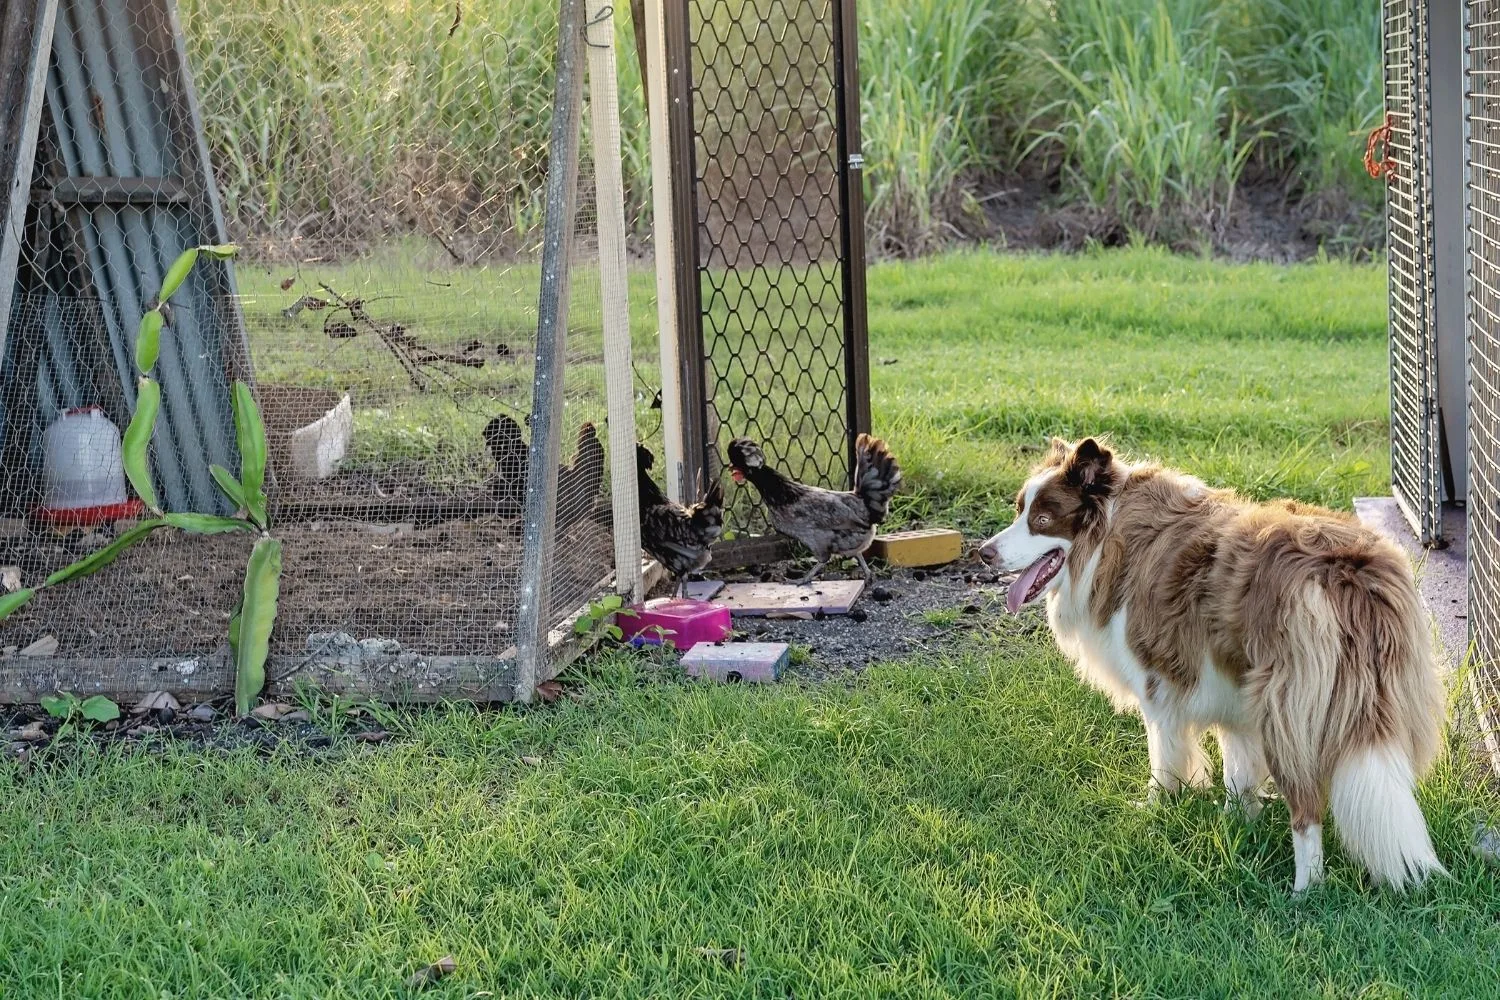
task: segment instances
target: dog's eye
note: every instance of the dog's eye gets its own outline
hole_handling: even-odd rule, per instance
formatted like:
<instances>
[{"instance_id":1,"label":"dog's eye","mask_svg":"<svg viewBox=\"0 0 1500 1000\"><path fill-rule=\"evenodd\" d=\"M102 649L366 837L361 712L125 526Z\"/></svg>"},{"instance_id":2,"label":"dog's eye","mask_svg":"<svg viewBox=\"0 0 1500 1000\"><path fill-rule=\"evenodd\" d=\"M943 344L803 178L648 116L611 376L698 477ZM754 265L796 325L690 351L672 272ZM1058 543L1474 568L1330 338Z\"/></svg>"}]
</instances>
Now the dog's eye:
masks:
<instances>
[{"instance_id":1,"label":"dog's eye","mask_svg":"<svg viewBox=\"0 0 1500 1000\"><path fill-rule=\"evenodd\" d=\"M1052 519L1048 514L1039 514L1035 516L1034 521L1036 527L1044 527L1049 524Z\"/></svg>"}]
</instances>

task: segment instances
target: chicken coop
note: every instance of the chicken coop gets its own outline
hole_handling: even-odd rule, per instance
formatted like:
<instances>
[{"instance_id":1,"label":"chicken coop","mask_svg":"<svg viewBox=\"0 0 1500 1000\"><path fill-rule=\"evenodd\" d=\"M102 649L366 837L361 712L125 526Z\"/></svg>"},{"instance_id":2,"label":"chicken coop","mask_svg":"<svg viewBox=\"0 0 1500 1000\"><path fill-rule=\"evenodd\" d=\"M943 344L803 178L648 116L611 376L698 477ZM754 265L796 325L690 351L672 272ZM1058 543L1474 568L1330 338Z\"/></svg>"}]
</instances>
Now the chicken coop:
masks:
<instances>
[{"instance_id":1,"label":"chicken coop","mask_svg":"<svg viewBox=\"0 0 1500 1000\"><path fill-rule=\"evenodd\" d=\"M852 0L774 0L771 4L646 0L623 10L598 0L476 6L435 0L11 0L0 16L0 518L0 703L56 692L220 694L234 687L232 652L256 534L159 529L127 460L145 386L139 366L141 317L160 314L159 405L142 476L166 513L234 517L242 431L236 384L246 385L264 423L269 530L282 557L265 683L273 695L302 685L393 699L526 699L573 654L572 624L610 590L636 598L655 577L640 559L636 437L660 451L655 472L674 499L693 499L720 473L722 448L733 435L756 436L780 467L809 483L848 485L854 437L869 425L855 15ZM205 254L164 304L157 297L175 259L189 247L235 244L232 260ZM738 538L715 557L748 559L762 529L745 497L729 513Z\"/></svg>"},{"instance_id":2,"label":"chicken coop","mask_svg":"<svg viewBox=\"0 0 1500 1000\"><path fill-rule=\"evenodd\" d=\"M1493 759L1500 768L1500 718L1500 3L1493 0L1385 0L1383 7L1387 140L1387 224L1391 403L1391 489L1413 546L1425 550L1422 584L1455 667L1463 667L1473 707Z\"/></svg>"},{"instance_id":3,"label":"chicken coop","mask_svg":"<svg viewBox=\"0 0 1500 1000\"><path fill-rule=\"evenodd\" d=\"M138 407L137 328L174 260L189 247L236 243L233 260L202 259L166 304L155 373L161 396L148 469L163 511L230 515L236 510L213 467L240 469L233 383L251 385L265 428L270 528L283 560L265 678L271 694L303 685L397 700L528 698L570 655L573 618L606 591L639 595L641 569L635 494L635 412L625 268L627 224L611 7L565 0L546 19L519 5L415 4L398 12L361 0L223 4L189 0L9 0L0 16L0 316L0 564L7 592L36 591L0 624L0 702L31 701L57 690L123 696L163 689L202 698L234 690L229 638L255 534L157 530L135 541L146 507L122 475L121 438ZM99 556L98 570L50 585L62 568Z\"/></svg>"}]
</instances>

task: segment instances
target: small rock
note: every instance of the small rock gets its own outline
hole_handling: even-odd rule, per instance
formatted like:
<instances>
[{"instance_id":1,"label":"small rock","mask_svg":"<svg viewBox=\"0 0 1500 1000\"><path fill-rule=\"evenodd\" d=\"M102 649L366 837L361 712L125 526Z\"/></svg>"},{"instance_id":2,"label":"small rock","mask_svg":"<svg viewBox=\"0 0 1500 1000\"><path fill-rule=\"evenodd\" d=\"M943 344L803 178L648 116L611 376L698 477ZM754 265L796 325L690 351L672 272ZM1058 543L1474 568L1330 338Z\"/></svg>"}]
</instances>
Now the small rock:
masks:
<instances>
[{"instance_id":1,"label":"small rock","mask_svg":"<svg viewBox=\"0 0 1500 1000\"><path fill-rule=\"evenodd\" d=\"M152 711L149 716L159 725L168 725L172 723L176 714L176 710L169 707L162 707Z\"/></svg>"},{"instance_id":2,"label":"small rock","mask_svg":"<svg viewBox=\"0 0 1500 1000\"><path fill-rule=\"evenodd\" d=\"M896 596L893 592L882 586L877 586L872 589L869 596L875 601L883 603L891 601Z\"/></svg>"},{"instance_id":3,"label":"small rock","mask_svg":"<svg viewBox=\"0 0 1500 1000\"><path fill-rule=\"evenodd\" d=\"M191 708L187 714L188 718L193 721L206 723L211 722L216 718L217 713L213 707L207 704L200 704Z\"/></svg>"},{"instance_id":4,"label":"small rock","mask_svg":"<svg viewBox=\"0 0 1500 1000\"><path fill-rule=\"evenodd\" d=\"M766 571L759 574L759 582L766 583L773 581L773 575L770 571Z\"/></svg>"},{"instance_id":5,"label":"small rock","mask_svg":"<svg viewBox=\"0 0 1500 1000\"><path fill-rule=\"evenodd\" d=\"M22 580L21 569L17 566L9 565L0 568L0 587L8 594L22 589Z\"/></svg>"},{"instance_id":6,"label":"small rock","mask_svg":"<svg viewBox=\"0 0 1500 1000\"><path fill-rule=\"evenodd\" d=\"M967 604L962 610L963 615L975 615L980 614L982 610L980 606L976 604Z\"/></svg>"},{"instance_id":7,"label":"small rock","mask_svg":"<svg viewBox=\"0 0 1500 1000\"><path fill-rule=\"evenodd\" d=\"M1482 821L1476 827L1474 850L1477 856L1487 861L1494 862L1500 862L1500 830Z\"/></svg>"},{"instance_id":8,"label":"small rock","mask_svg":"<svg viewBox=\"0 0 1500 1000\"><path fill-rule=\"evenodd\" d=\"M11 735L15 739L26 742L45 742L50 738L39 722L33 722L19 730L13 731Z\"/></svg>"},{"instance_id":9,"label":"small rock","mask_svg":"<svg viewBox=\"0 0 1500 1000\"><path fill-rule=\"evenodd\" d=\"M543 762L540 757L532 756L522 756L520 759L522 763L532 766L540 766Z\"/></svg>"},{"instance_id":10,"label":"small rock","mask_svg":"<svg viewBox=\"0 0 1500 1000\"><path fill-rule=\"evenodd\" d=\"M45 635L19 650L19 655L29 657L45 657L54 655L59 647L59 643L55 636Z\"/></svg>"},{"instance_id":11,"label":"small rock","mask_svg":"<svg viewBox=\"0 0 1500 1000\"><path fill-rule=\"evenodd\" d=\"M158 728L148 724L143 724L126 730L125 736L140 738L138 737L147 736L158 732Z\"/></svg>"},{"instance_id":12,"label":"small rock","mask_svg":"<svg viewBox=\"0 0 1500 1000\"><path fill-rule=\"evenodd\" d=\"M923 570L916 570L913 574L913 578L918 581L925 581L927 578L927 573Z\"/></svg>"},{"instance_id":13,"label":"small rock","mask_svg":"<svg viewBox=\"0 0 1500 1000\"><path fill-rule=\"evenodd\" d=\"M868 613L863 608L855 607L848 612L847 617L853 621L859 623L864 623L868 618Z\"/></svg>"},{"instance_id":14,"label":"small rock","mask_svg":"<svg viewBox=\"0 0 1500 1000\"><path fill-rule=\"evenodd\" d=\"M131 714L139 715L165 708L175 711L181 708L180 704L174 696L166 691L154 691L145 695L131 710Z\"/></svg>"}]
</instances>

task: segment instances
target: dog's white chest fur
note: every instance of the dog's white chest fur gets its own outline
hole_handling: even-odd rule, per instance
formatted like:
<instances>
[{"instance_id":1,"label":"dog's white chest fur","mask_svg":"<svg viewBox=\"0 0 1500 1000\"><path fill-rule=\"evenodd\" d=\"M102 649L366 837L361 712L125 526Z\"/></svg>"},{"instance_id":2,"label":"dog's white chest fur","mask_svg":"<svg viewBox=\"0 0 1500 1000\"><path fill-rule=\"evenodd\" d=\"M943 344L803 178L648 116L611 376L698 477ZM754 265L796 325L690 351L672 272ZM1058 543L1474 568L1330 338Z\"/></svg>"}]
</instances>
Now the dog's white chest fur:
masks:
<instances>
[{"instance_id":1,"label":"dog's white chest fur","mask_svg":"<svg viewBox=\"0 0 1500 1000\"><path fill-rule=\"evenodd\" d=\"M1073 662L1080 678L1109 697L1118 711L1139 711L1149 715L1168 714L1202 726L1236 726L1244 720L1242 696L1236 685L1206 657L1191 688L1185 689L1164 683L1150 684L1151 673L1138 659L1127 641L1127 623L1132 612L1128 605L1121 607L1102 629L1095 623L1089 604L1099 557L1096 551L1075 578L1069 569L1046 601L1048 620L1059 648Z\"/></svg>"}]
</instances>

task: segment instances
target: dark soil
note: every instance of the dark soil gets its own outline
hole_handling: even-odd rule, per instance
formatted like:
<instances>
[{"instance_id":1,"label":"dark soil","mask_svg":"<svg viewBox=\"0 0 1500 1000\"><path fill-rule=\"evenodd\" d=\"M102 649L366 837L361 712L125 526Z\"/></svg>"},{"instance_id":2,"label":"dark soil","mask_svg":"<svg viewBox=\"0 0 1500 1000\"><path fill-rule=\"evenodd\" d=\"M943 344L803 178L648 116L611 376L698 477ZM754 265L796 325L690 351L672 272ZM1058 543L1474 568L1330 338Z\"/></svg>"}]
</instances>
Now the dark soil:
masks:
<instances>
[{"instance_id":1,"label":"dark soil","mask_svg":"<svg viewBox=\"0 0 1500 1000\"><path fill-rule=\"evenodd\" d=\"M1280 180L1268 178L1250 180L1240 186L1229 218L1210 224L1205 220L1186 220L1187 235L1172 248L1193 253L1206 244L1216 255L1238 262L1260 261L1291 263L1314 258L1322 246L1329 254L1367 256L1383 246L1383 221L1381 216L1345 198L1300 199ZM1126 245L1129 230L1115 217L1058 202L1055 179L1033 178L994 178L977 187L985 219L970 226L961 242L989 243L1004 249L1077 251L1094 242L1105 247ZM890 250L901 256L899 245Z\"/></svg>"},{"instance_id":2,"label":"dark soil","mask_svg":"<svg viewBox=\"0 0 1500 1000\"><path fill-rule=\"evenodd\" d=\"M311 634L342 631L356 638L393 639L409 650L426 654L501 653L510 646L518 595L521 539L513 519L452 520L429 526L404 524L368 525L339 521L284 524L273 532L283 543L284 563L272 654L304 651ZM95 575L46 591L0 625L0 646L21 648L49 634L58 640L58 656L173 656L212 653L226 644L228 620L241 591L246 560L255 539L249 533L201 537L160 530ZM584 600L612 567L613 549L608 531L591 520L570 527L557 547L553 600L560 613ZM71 541L20 530L0 535L0 565L18 565L28 585L72 561L101 540Z\"/></svg>"},{"instance_id":3,"label":"dark soil","mask_svg":"<svg viewBox=\"0 0 1500 1000\"><path fill-rule=\"evenodd\" d=\"M878 573L849 614L806 618L737 617L734 621L735 638L742 641L789 643L795 652L789 676L817 681L859 670L872 663L900 659L918 653L944 649L974 631L993 627L1004 611L1005 579L972 557L946 566L922 570L898 568ZM790 562L773 566L749 567L740 572L710 573L713 578L733 582L794 579L810 565ZM1025 630L1045 626L1038 617L1025 615ZM830 569L825 579L838 579L842 574Z\"/></svg>"}]
</instances>

